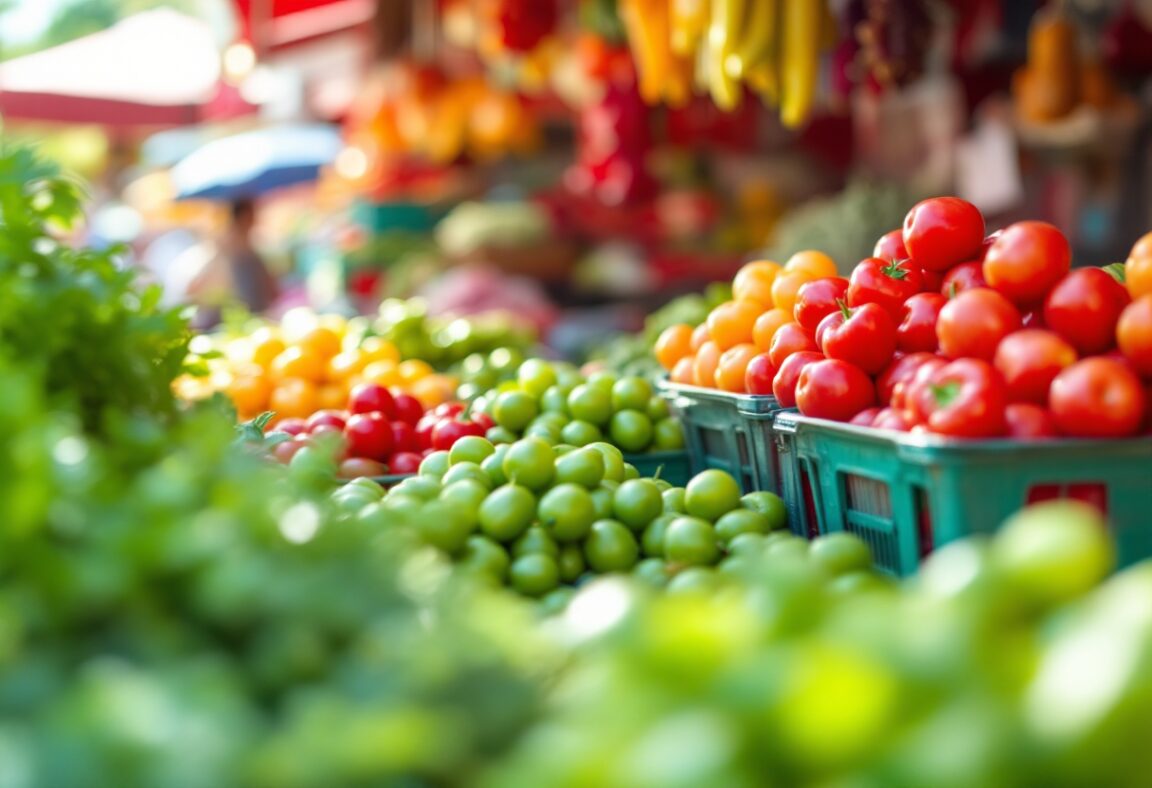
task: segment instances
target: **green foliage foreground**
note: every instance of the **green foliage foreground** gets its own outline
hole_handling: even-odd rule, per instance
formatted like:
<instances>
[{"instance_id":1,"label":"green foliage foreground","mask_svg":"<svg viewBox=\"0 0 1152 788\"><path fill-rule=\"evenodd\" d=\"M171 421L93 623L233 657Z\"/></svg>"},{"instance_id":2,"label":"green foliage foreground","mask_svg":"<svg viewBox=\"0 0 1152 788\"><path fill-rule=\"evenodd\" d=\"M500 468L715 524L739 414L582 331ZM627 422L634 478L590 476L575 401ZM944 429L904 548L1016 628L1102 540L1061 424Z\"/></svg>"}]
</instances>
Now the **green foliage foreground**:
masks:
<instances>
[{"instance_id":1,"label":"green foliage foreground","mask_svg":"<svg viewBox=\"0 0 1152 788\"><path fill-rule=\"evenodd\" d=\"M166 390L187 339L185 326L100 254L72 251L50 240L45 222L72 218L75 191L23 151L0 154L0 680L0 785L9 786L581 786L1148 786L1152 776L1152 565L1140 565L1109 578L1109 547L1094 516L1076 505L1048 504L1012 523L995 541L958 544L940 551L912 583L900 588L857 573L843 574L801 541L753 545L714 583L665 594L614 577L585 587L559 617L544 618L534 603L457 579L440 555L416 545L407 528L373 526L333 515L326 494L306 495L277 469L236 449L230 417L214 409L181 410Z\"/></svg>"}]
</instances>

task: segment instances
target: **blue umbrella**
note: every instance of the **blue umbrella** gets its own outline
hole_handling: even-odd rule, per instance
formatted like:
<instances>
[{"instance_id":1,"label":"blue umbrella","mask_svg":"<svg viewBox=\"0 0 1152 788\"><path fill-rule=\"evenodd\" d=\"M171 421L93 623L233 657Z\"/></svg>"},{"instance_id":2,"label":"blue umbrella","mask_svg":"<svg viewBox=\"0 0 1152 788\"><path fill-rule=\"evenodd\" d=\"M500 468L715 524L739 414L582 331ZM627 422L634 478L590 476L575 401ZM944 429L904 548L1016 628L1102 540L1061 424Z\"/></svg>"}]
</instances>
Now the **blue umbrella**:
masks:
<instances>
[{"instance_id":1,"label":"blue umbrella","mask_svg":"<svg viewBox=\"0 0 1152 788\"><path fill-rule=\"evenodd\" d=\"M176 199L199 199L232 200L256 197L278 188L316 180L322 167L333 162L343 145L336 127L324 125L286 125L242 133L209 142L184 158L171 169L171 179L176 191Z\"/></svg>"}]
</instances>

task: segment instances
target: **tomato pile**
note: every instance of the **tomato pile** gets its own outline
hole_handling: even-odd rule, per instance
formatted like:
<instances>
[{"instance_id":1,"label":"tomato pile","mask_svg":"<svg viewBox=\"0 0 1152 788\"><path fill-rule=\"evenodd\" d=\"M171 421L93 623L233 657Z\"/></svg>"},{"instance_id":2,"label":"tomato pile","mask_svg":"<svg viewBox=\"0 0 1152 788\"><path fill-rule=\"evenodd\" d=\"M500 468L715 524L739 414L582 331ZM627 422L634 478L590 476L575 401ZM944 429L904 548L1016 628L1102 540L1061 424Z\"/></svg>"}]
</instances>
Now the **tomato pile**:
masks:
<instances>
[{"instance_id":1,"label":"tomato pile","mask_svg":"<svg viewBox=\"0 0 1152 788\"><path fill-rule=\"evenodd\" d=\"M902 228L879 238L872 256L858 263L847 278L837 275L834 262L817 252L800 252L782 266L768 260L749 263L734 277L733 300L717 307L699 328L679 324L665 330L655 344L655 354L673 382L775 397L783 407L795 407L805 415L884 429L932 433L961 438L1129 437L1149 428L1152 404L1152 232L1137 243L1123 267L1072 269L1070 243L1056 227L1043 222L1022 220L986 237L984 218L976 207L954 196L924 200L909 211Z\"/></svg>"},{"instance_id":2,"label":"tomato pile","mask_svg":"<svg viewBox=\"0 0 1152 788\"><path fill-rule=\"evenodd\" d=\"M422 542L453 558L466 573L536 598L559 592L549 603L561 606L573 592L568 586L594 574L631 573L652 585L676 587L700 582L699 570L714 566L748 541L785 528L785 507L780 497L764 491L743 495L735 479L718 469L701 472L682 489L659 479L641 478L617 447L598 441L583 447L552 446L535 435L501 446L477 436L461 437L449 451L436 451L421 463L418 475L404 480L387 492L368 479L352 482L333 493L334 506L346 517L382 530L410 526ZM850 537L857 567L867 569L871 559L864 544Z\"/></svg>"}]
</instances>

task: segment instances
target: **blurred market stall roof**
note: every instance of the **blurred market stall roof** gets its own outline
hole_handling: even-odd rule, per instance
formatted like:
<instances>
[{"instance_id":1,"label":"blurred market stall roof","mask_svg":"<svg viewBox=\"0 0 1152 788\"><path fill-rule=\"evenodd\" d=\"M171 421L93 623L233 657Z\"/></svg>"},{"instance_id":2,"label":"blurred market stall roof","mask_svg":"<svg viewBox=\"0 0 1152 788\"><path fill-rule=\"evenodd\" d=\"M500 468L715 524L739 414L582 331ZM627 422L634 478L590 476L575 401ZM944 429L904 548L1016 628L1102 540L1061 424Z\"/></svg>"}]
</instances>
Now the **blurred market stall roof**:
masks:
<instances>
[{"instance_id":1,"label":"blurred market stall roof","mask_svg":"<svg viewBox=\"0 0 1152 788\"><path fill-rule=\"evenodd\" d=\"M175 126L224 119L250 113L255 109L241 98L237 90L222 81L220 55L208 24L166 8L134 15L101 32L0 64L0 114L7 120L32 120L69 123L92 123L113 126Z\"/></svg>"},{"instance_id":2,"label":"blurred market stall roof","mask_svg":"<svg viewBox=\"0 0 1152 788\"><path fill-rule=\"evenodd\" d=\"M209 142L180 161L170 172L177 199L202 199L229 200L255 197L278 188L316 180L322 167L333 163L343 146L337 127L319 124L305 125L282 125L234 135Z\"/></svg>"}]
</instances>

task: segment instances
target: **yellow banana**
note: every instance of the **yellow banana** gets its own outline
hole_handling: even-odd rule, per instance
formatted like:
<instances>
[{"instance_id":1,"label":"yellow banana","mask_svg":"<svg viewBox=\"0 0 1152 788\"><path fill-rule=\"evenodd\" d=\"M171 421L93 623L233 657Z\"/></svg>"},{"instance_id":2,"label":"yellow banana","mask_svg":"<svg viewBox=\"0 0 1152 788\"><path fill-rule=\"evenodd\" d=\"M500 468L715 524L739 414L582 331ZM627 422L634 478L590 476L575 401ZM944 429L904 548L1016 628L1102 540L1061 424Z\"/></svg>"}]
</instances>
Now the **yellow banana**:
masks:
<instances>
[{"instance_id":1,"label":"yellow banana","mask_svg":"<svg viewBox=\"0 0 1152 788\"><path fill-rule=\"evenodd\" d=\"M762 101L769 106L775 107L779 105L779 75L774 61L764 61L754 66L745 73L745 80L749 87L760 96Z\"/></svg>"},{"instance_id":2,"label":"yellow banana","mask_svg":"<svg viewBox=\"0 0 1152 788\"><path fill-rule=\"evenodd\" d=\"M735 79L742 79L746 73L769 57L776 38L777 15L779 0L750 0L747 7L747 14L742 24L743 32L735 49L724 63L726 71Z\"/></svg>"},{"instance_id":3,"label":"yellow banana","mask_svg":"<svg viewBox=\"0 0 1152 788\"><path fill-rule=\"evenodd\" d=\"M664 92L665 101L669 107L678 108L685 106L693 96L693 80L695 64L694 58L682 56L672 53L670 66L665 79Z\"/></svg>"},{"instance_id":4,"label":"yellow banana","mask_svg":"<svg viewBox=\"0 0 1152 788\"><path fill-rule=\"evenodd\" d=\"M671 54L669 40L668 0L620 0L619 14L624 25L637 66L639 91L644 101L649 104L658 104L663 94L663 78L670 66Z\"/></svg>"},{"instance_id":5,"label":"yellow banana","mask_svg":"<svg viewBox=\"0 0 1152 788\"><path fill-rule=\"evenodd\" d=\"M707 30L710 17L710 0L670 0L670 42L673 53L682 57L692 57L696 53L701 41Z\"/></svg>"},{"instance_id":6,"label":"yellow banana","mask_svg":"<svg viewBox=\"0 0 1152 788\"><path fill-rule=\"evenodd\" d=\"M740 83L730 75L725 67L726 61L736 48L740 29L744 15L745 0L713 0L711 11L711 19L708 31L708 45L710 49L708 67L709 87L713 100L721 110L730 111L739 105L742 96Z\"/></svg>"},{"instance_id":7,"label":"yellow banana","mask_svg":"<svg viewBox=\"0 0 1152 788\"><path fill-rule=\"evenodd\" d=\"M799 126L808 118L813 104L819 65L819 57L824 0L786 0L783 4L781 56L780 61L780 116L784 125L793 128Z\"/></svg>"}]
</instances>

